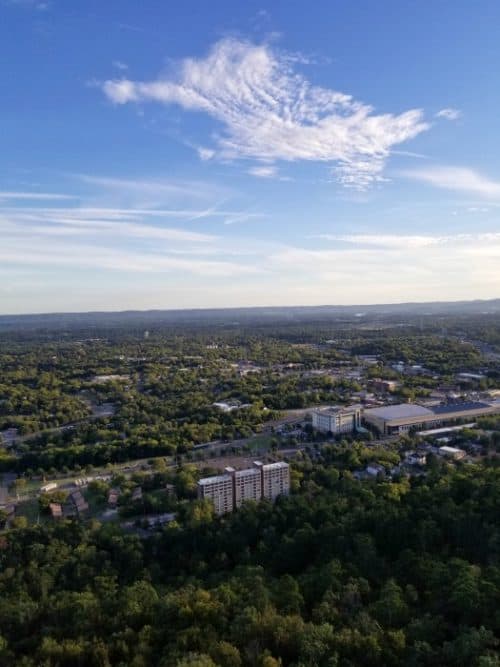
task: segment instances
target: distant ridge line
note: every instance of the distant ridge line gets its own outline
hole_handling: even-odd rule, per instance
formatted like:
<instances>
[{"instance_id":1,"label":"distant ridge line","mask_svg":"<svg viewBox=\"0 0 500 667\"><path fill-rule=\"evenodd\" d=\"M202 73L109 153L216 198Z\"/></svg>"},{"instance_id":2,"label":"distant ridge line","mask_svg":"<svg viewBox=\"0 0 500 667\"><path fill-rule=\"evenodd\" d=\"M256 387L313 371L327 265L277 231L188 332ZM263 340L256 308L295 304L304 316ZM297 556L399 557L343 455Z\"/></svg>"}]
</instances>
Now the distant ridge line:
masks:
<instances>
[{"instance_id":1,"label":"distant ridge line","mask_svg":"<svg viewBox=\"0 0 500 667\"><path fill-rule=\"evenodd\" d=\"M0 315L0 327L7 325L37 323L42 326L51 323L82 323L94 320L100 323L107 319L115 320L119 319L129 323L133 321L192 321L214 317L225 320L233 320L238 317L248 318L254 316L259 317L293 318L320 315L347 315L361 317L365 315L382 315L403 313L424 315L457 313L493 313L500 312L500 298L495 299L454 301L420 302L406 302L386 304L323 305L305 306L258 306L219 308L190 308L105 311L85 311L12 314Z\"/></svg>"}]
</instances>

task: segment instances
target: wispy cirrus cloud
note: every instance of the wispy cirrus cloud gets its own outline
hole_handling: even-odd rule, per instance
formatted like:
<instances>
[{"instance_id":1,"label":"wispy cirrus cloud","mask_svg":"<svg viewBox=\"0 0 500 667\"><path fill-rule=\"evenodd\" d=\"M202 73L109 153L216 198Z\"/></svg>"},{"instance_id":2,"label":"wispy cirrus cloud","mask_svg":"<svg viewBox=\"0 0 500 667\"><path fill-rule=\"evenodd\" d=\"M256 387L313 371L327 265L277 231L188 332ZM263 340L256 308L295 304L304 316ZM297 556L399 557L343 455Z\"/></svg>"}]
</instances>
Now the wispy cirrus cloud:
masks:
<instances>
[{"instance_id":1,"label":"wispy cirrus cloud","mask_svg":"<svg viewBox=\"0 0 500 667\"><path fill-rule=\"evenodd\" d=\"M59 267L90 268L113 271L223 277L253 274L263 271L256 269L252 252L247 245L243 253L239 243L233 244L218 234L203 232L192 226L202 219L218 225L261 217L257 212L219 205L213 198L222 191L210 184L156 179L138 180L80 175L76 179L89 191L77 196L62 194L0 191L0 265L11 267L26 267L34 270ZM96 199L114 199L123 192L132 193L132 198L164 203L181 203L180 207L158 208L130 206L88 205ZM192 204L189 208L181 204Z\"/></svg>"},{"instance_id":2,"label":"wispy cirrus cloud","mask_svg":"<svg viewBox=\"0 0 500 667\"><path fill-rule=\"evenodd\" d=\"M50 7L50 3L42 0L3 0L3 4L8 6L19 7L29 9L33 9L39 11L47 11Z\"/></svg>"},{"instance_id":3,"label":"wispy cirrus cloud","mask_svg":"<svg viewBox=\"0 0 500 667\"><path fill-rule=\"evenodd\" d=\"M112 64L113 64L113 67L119 70L123 71L128 69L128 65L122 61L118 60L114 60Z\"/></svg>"},{"instance_id":4,"label":"wispy cirrus cloud","mask_svg":"<svg viewBox=\"0 0 500 667\"><path fill-rule=\"evenodd\" d=\"M277 177L278 173L278 169L274 166L259 166L253 167L248 170L248 173L253 176L260 178L273 178Z\"/></svg>"},{"instance_id":5,"label":"wispy cirrus cloud","mask_svg":"<svg viewBox=\"0 0 500 667\"><path fill-rule=\"evenodd\" d=\"M439 188L457 191L475 195L486 198L493 198L500 199L500 181L496 181L489 178L472 169L466 167L446 166L427 166L429 167L410 170L400 171L399 174L407 178L429 184Z\"/></svg>"},{"instance_id":6,"label":"wispy cirrus cloud","mask_svg":"<svg viewBox=\"0 0 500 667\"><path fill-rule=\"evenodd\" d=\"M50 201L75 199L77 197L71 195L56 193L37 192L15 191L0 191L0 200L50 200Z\"/></svg>"},{"instance_id":7,"label":"wispy cirrus cloud","mask_svg":"<svg viewBox=\"0 0 500 667\"><path fill-rule=\"evenodd\" d=\"M369 105L355 100L352 96L330 89L311 84L297 68L301 64L295 56L281 52L267 44L257 45L246 41L227 38L215 44L205 59L188 58L180 63L175 74L163 76L151 81L135 81L124 78L105 81L101 86L105 94L115 105L133 102L157 102L167 105L176 104L187 110L204 112L222 124L223 132L212 147L203 149L205 159L212 150L214 156L225 160L250 159L261 161L314 161L329 164L338 180L345 186L363 189L382 179L386 161L394 147L411 139L429 128L421 109L411 109L400 114L378 113Z\"/></svg>"},{"instance_id":8,"label":"wispy cirrus cloud","mask_svg":"<svg viewBox=\"0 0 500 667\"><path fill-rule=\"evenodd\" d=\"M486 232L482 233L466 233L442 235L418 235L396 234L345 234L341 235L329 234L321 234L314 237L333 242L342 242L348 244L364 247L379 247L389 249L401 249L406 250L438 246L452 245L493 243L496 244L500 243L500 232Z\"/></svg>"},{"instance_id":9,"label":"wispy cirrus cloud","mask_svg":"<svg viewBox=\"0 0 500 667\"><path fill-rule=\"evenodd\" d=\"M155 201L160 200L167 201L175 198L204 199L211 199L215 197L227 197L232 193L229 188L216 184L203 181L163 179L159 178L140 178L136 179L128 178L119 178L86 174L75 174L76 178L84 183L102 188L109 193L116 192L124 194L152 197Z\"/></svg>"},{"instance_id":10,"label":"wispy cirrus cloud","mask_svg":"<svg viewBox=\"0 0 500 667\"><path fill-rule=\"evenodd\" d=\"M462 112L460 110L453 108L443 108L435 114L437 118L441 118L452 121L458 120L462 116Z\"/></svg>"}]
</instances>

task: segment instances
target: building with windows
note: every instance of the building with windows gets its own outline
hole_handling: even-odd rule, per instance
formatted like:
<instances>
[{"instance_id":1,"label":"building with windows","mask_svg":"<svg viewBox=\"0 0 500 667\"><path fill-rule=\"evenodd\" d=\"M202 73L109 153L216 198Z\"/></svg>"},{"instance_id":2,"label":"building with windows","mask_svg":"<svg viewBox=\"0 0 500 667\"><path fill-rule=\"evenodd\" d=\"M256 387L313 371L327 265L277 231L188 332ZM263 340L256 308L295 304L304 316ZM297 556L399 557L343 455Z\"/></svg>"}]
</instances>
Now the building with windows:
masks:
<instances>
[{"instance_id":1,"label":"building with windows","mask_svg":"<svg viewBox=\"0 0 500 667\"><path fill-rule=\"evenodd\" d=\"M290 472L289 465L284 462L279 462L268 464L264 464L258 461L254 461L254 466L261 471L262 478L262 498L271 500L275 500L277 496L284 494L288 494L290 490Z\"/></svg>"},{"instance_id":2,"label":"building with windows","mask_svg":"<svg viewBox=\"0 0 500 667\"><path fill-rule=\"evenodd\" d=\"M256 502L262 500L262 476L261 472L257 467L237 471L230 469L226 469L228 472L232 470L234 485L234 507L239 508L245 501L252 500Z\"/></svg>"},{"instance_id":3,"label":"building with windows","mask_svg":"<svg viewBox=\"0 0 500 667\"><path fill-rule=\"evenodd\" d=\"M361 405L353 405L345 407L335 406L314 410L312 413L312 425L318 431L326 433L331 432L332 434L351 433L357 430L361 424Z\"/></svg>"},{"instance_id":4,"label":"building with windows","mask_svg":"<svg viewBox=\"0 0 500 667\"><path fill-rule=\"evenodd\" d=\"M255 460L253 468L239 470L229 467L225 469L225 474L201 479L198 483L198 498L211 500L214 506L216 514L221 515L238 508L246 501L251 500L258 502L263 499L275 500L277 496L290 493L290 474L289 465L284 462L265 464Z\"/></svg>"},{"instance_id":5,"label":"building with windows","mask_svg":"<svg viewBox=\"0 0 500 667\"><path fill-rule=\"evenodd\" d=\"M198 499L209 499L214 504L215 513L219 515L232 511L234 506L233 478L231 474L224 474L201 479L198 482Z\"/></svg>"}]
</instances>

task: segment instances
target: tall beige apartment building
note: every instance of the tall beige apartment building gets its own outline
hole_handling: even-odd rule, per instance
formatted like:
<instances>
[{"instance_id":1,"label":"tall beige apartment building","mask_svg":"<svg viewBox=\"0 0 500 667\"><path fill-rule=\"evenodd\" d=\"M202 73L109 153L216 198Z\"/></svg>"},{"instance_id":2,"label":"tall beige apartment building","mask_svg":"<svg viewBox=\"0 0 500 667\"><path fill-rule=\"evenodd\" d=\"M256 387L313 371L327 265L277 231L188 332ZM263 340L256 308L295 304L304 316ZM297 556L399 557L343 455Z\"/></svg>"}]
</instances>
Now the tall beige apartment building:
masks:
<instances>
[{"instance_id":1,"label":"tall beige apartment building","mask_svg":"<svg viewBox=\"0 0 500 667\"><path fill-rule=\"evenodd\" d=\"M260 470L256 467L248 469L234 471L234 504L235 508L240 507L246 500L260 501L262 497L262 476Z\"/></svg>"},{"instance_id":2,"label":"tall beige apartment building","mask_svg":"<svg viewBox=\"0 0 500 667\"><path fill-rule=\"evenodd\" d=\"M261 470L262 480L262 498L273 500L279 495L284 494L288 494L290 490L290 472L289 465L284 462L279 462L268 464L264 464L256 460L253 465Z\"/></svg>"},{"instance_id":3,"label":"tall beige apartment building","mask_svg":"<svg viewBox=\"0 0 500 667\"><path fill-rule=\"evenodd\" d=\"M212 501L216 514L220 515L233 510L234 501L233 482L232 474L224 474L198 480L198 499L208 499Z\"/></svg>"},{"instance_id":4,"label":"tall beige apartment building","mask_svg":"<svg viewBox=\"0 0 500 667\"><path fill-rule=\"evenodd\" d=\"M252 500L257 502L263 499L275 500L280 494L288 494L290 490L290 476L289 465L284 462L265 464L255 460L253 468L238 470L227 468L225 474L201 479L198 483L198 498L203 499L209 499L214 503L215 512L219 515L226 513L240 507L245 501Z\"/></svg>"}]
</instances>

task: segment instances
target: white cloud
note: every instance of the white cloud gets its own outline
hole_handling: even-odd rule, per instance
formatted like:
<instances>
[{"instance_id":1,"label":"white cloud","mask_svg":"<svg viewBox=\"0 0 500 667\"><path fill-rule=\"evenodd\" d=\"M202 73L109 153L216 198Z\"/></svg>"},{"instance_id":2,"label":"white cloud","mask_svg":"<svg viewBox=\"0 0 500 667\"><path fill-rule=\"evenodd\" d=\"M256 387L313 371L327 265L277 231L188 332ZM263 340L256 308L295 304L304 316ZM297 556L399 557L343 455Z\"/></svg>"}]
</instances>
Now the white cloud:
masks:
<instances>
[{"instance_id":1,"label":"white cloud","mask_svg":"<svg viewBox=\"0 0 500 667\"><path fill-rule=\"evenodd\" d=\"M97 206L48 205L30 201L13 202L6 192L5 203L0 199L0 266L29 268L33 271L51 269L61 272L71 268L153 274L170 273L172 279L183 280L187 276L225 277L266 273L264 268L255 266L255 253L250 244L234 243L215 234L204 233L192 228L193 223L204 218L221 224L261 217L259 213L214 205L195 208L168 208L158 209ZM194 188L202 198L212 193L212 186L187 182L168 182L154 179L138 181L89 176L81 179L87 184L104 188L107 196L116 189L136 190L141 194L161 194L167 198L180 195L185 201L192 201ZM176 219L185 223L186 227L166 225ZM92 192L91 201L96 197Z\"/></svg>"},{"instance_id":2,"label":"white cloud","mask_svg":"<svg viewBox=\"0 0 500 667\"><path fill-rule=\"evenodd\" d=\"M457 109L453 108L443 108L435 114L437 118L441 118L452 121L458 120L462 115L461 111Z\"/></svg>"},{"instance_id":3,"label":"white cloud","mask_svg":"<svg viewBox=\"0 0 500 667\"><path fill-rule=\"evenodd\" d=\"M463 167L445 166L431 166L424 168L399 172L401 175L411 179L420 181L440 188L470 193L488 198L500 198L500 181L494 181L471 169Z\"/></svg>"},{"instance_id":4,"label":"white cloud","mask_svg":"<svg viewBox=\"0 0 500 667\"><path fill-rule=\"evenodd\" d=\"M261 178L275 178L278 174L278 169L274 166L257 166L249 169L248 172L251 175Z\"/></svg>"},{"instance_id":5,"label":"white cloud","mask_svg":"<svg viewBox=\"0 0 500 667\"><path fill-rule=\"evenodd\" d=\"M128 69L128 65L125 63L119 60L114 60L112 64L116 69L123 71Z\"/></svg>"},{"instance_id":6,"label":"white cloud","mask_svg":"<svg viewBox=\"0 0 500 667\"><path fill-rule=\"evenodd\" d=\"M328 241L367 246L374 246L386 248L423 248L430 245L434 245L441 242L442 237L436 237L421 235L395 235L383 234L373 235L365 234L343 235L324 234L316 236Z\"/></svg>"},{"instance_id":7,"label":"white cloud","mask_svg":"<svg viewBox=\"0 0 500 667\"><path fill-rule=\"evenodd\" d=\"M40 11L45 11L49 9L50 3L39 0L4 0L4 4L13 6L17 6L29 9L34 9Z\"/></svg>"},{"instance_id":8,"label":"white cloud","mask_svg":"<svg viewBox=\"0 0 500 667\"><path fill-rule=\"evenodd\" d=\"M205 112L223 124L223 134L219 137L213 150L220 159L246 158L273 161L319 161L332 165L335 174L344 185L363 189L382 178L385 163L393 147L415 137L429 127L420 109L412 109L400 114L377 114L372 107L337 91L313 85L297 69L297 59L272 49L269 45L258 45L234 39L224 39L216 43L205 59L186 59L179 64L178 73L151 81L108 80L101 86L107 97L116 104L143 101L177 104L187 110Z\"/></svg>"},{"instance_id":9,"label":"white cloud","mask_svg":"<svg viewBox=\"0 0 500 667\"><path fill-rule=\"evenodd\" d=\"M75 197L70 195L54 193L28 192L4 191L0 191L0 200L53 200L51 201L60 200L76 199Z\"/></svg>"},{"instance_id":10,"label":"white cloud","mask_svg":"<svg viewBox=\"0 0 500 667\"><path fill-rule=\"evenodd\" d=\"M281 284L290 287L291 281L295 279L303 294L315 295L314 303L380 303L445 299L494 298L500 293L500 280L498 272L500 257L500 233L490 233L425 236L387 235L348 235L340 237L332 235L332 239L344 239L348 245L308 249L296 247L280 249L268 258L269 265L279 272ZM298 301L298 294L295 290L294 297Z\"/></svg>"},{"instance_id":11,"label":"white cloud","mask_svg":"<svg viewBox=\"0 0 500 667\"><path fill-rule=\"evenodd\" d=\"M200 159L204 161L207 161L211 159L215 156L215 151L212 149L200 146L197 149Z\"/></svg>"},{"instance_id":12,"label":"white cloud","mask_svg":"<svg viewBox=\"0 0 500 667\"><path fill-rule=\"evenodd\" d=\"M157 273L174 272L179 279L179 272L203 276L213 276L226 277L252 274L262 272L251 265L219 260L204 260L197 257L190 259L179 258L173 253L159 251L155 253L105 247L64 242L55 243L53 238L43 239L38 238L35 246L27 247L24 239L22 243L10 239L0 247L0 262L10 265L24 265L30 267L52 267L90 268L119 271L127 273Z\"/></svg>"},{"instance_id":13,"label":"white cloud","mask_svg":"<svg viewBox=\"0 0 500 667\"><path fill-rule=\"evenodd\" d=\"M198 201L223 201L235 194L228 186L204 181L154 178L118 178L85 174L74 174L75 178L88 185L100 188L107 201L111 200L120 206L124 205L128 208L155 208L167 206L178 206L187 202Z\"/></svg>"},{"instance_id":14,"label":"white cloud","mask_svg":"<svg viewBox=\"0 0 500 667\"><path fill-rule=\"evenodd\" d=\"M345 235L323 234L314 237L334 242L341 242L361 246L372 246L384 248L388 250L394 249L405 250L427 248L431 246L458 245L473 243L500 243L500 233L490 232L477 234L467 233L448 235L416 235L394 234L379 234L375 235L365 234L349 234Z\"/></svg>"}]
</instances>

